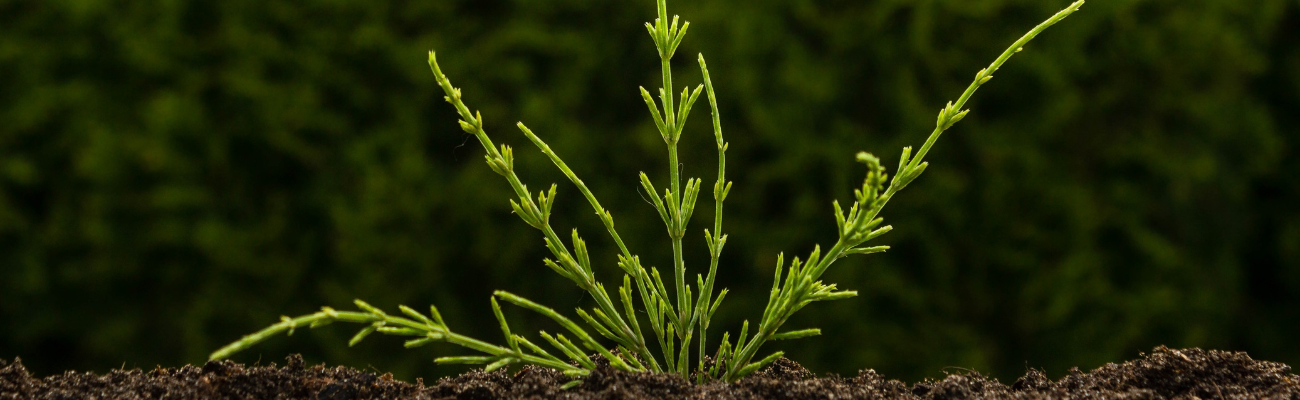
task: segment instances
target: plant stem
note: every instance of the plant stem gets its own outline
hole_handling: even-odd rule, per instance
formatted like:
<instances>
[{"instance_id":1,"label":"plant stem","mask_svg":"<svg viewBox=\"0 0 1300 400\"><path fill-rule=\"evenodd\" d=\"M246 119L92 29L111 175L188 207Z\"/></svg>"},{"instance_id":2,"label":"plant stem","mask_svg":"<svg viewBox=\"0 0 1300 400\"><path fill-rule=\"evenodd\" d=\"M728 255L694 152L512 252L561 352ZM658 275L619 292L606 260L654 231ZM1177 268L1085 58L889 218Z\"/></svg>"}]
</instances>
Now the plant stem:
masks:
<instances>
[{"instance_id":1,"label":"plant stem","mask_svg":"<svg viewBox=\"0 0 1300 400\"><path fill-rule=\"evenodd\" d=\"M703 370L703 364L707 351L707 330L711 318L710 309L717 268L721 252L726 240L721 228L723 216L723 204L730 186L725 177L725 153L728 146L723 138L716 98L704 57L701 53L698 58L709 101L718 154L718 163L717 180L714 187L715 215L712 233L705 231L706 239L710 244L710 261L709 270L701 288L697 304L696 317L700 331L699 342L699 368Z\"/></svg>"},{"instance_id":2,"label":"plant stem","mask_svg":"<svg viewBox=\"0 0 1300 400\"><path fill-rule=\"evenodd\" d=\"M1078 0L1038 25L1018 39L995 59L988 68L980 71L975 79L952 106L951 110L961 110L969 99L980 86L987 82L986 77L991 78L993 73L997 71L1011 56L1022 50L1025 45L1043 31L1077 11L1085 2L1085 0ZM917 167L939 137L948 127L937 126L930 135L909 164L908 168L913 169Z\"/></svg>"},{"instance_id":3,"label":"plant stem","mask_svg":"<svg viewBox=\"0 0 1300 400\"><path fill-rule=\"evenodd\" d=\"M299 327L315 328L336 321L366 324L379 324L383 326L398 326L418 331L424 335L410 335L411 336L436 337L440 340L494 356L501 357L515 357L525 362L564 371L581 371L581 369L550 356L550 358L516 352L512 349L494 345L466 336L452 332L444 326L434 326L398 316L386 315L378 315L366 312L324 310L283 321L246 336L237 341L225 346L210 355L210 360L223 359L276 335L287 332L291 333Z\"/></svg>"},{"instance_id":4,"label":"plant stem","mask_svg":"<svg viewBox=\"0 0 1300 400\"><path fill-rule=\"evenodd\" d=\"M681 188L677 146L683 121L679 121L673 101L671 65L670 61L675 50L673 45L678 39L675 21L670 27L668 19L665 0L657 0L657 18L655 25L655 40L660 57L661 74L663 83L659 93L663 110L664 126L661 133L667 146L669 175L670 220L666 221L672 243L674 274L676 289L676 310L669 310L676 314L678 327L675 331L682 349L687 348L692 328L689 324L692 313L686 280L682 246L685 226L687 222L682 215L682 204L686 200ZM689 363L688 353L684 351L677 357L673 357L673 346L664 347L665 357L669 362L670 369L678 371L682 376L686 376Z\"/></svg>"},{"instance_id":5,"label":"plant stem","mask_svg":"<svg viewBox=\"0 0 1300 400\"><path fill-rule=\"evenodd\" d=\"M637 340L632 330L615 307L604 289L596 282L593 271L586 270L576 263L572 254L550 225L545 215L541 215L535 227L543 232L544 237L551 243L549 247L560 264L566 268L572 280L581 288L587 291L597 302L599 308L607 315L615 320L614 331L629 343L643 343L645 340ZM488 153L489 164L499 161L507 166L498 172L506 178L520 200L522 210L539 210L528 192L515 173L509 162L495 146L482 128L481 117L471 113L463 103L460 90L454 87L438 66L434 54L430 52L429 63L439 84L447 94L446 100L453 104L462 117L462 127L474 134ZM622 364L611 359L611 363ZM549 209L542 213L548 213Z\"/></svg>"},{"instance_id":6,"label":"plant stem","mask_svg":"<svg viewBox=\"0 0 1300 400\"><path fill-rule=\"evenodd\" d=\"M637 259L627 247L615 228L614 222L611 214L602 207L597 199L584 183L548 145L521 122L516 125L535 145L544 154L563 172L585 197L600 218L606 229L626 259L631 260ZM629 328L620 313L615 312L611 314L625 335L634 339L635 351L650 364L650 370L657 372L662 370L646 345L644 337L639 330ZM636 271L626 270L629 275L634 275L638 280L642 279L643 274L637 274ZM633 319L637 317L633 314L628 314L627 319Z\"/></svg>"},{"instance_id":7,"label":"plant stem","mask_svg":"<svg viewBox=\"0 0 1300 400\"><path fill-rule=\"evenodd\" d=\"M1070 15L1083 4L1085 0L1079 0L1035 27L1012 44L987 68L980 71L972 82L955 103L949 103L940 113L934 129L915 156L902 166L886 190L854 204L855 218L851 222L855 228L867 228L877 217L879 213L892 197L925 169L924 157L943 132L965 116L967 111L961 110L977 89L992 78L992 73L996 71L1014 54L1022 49L1024 45L1044 30ZM853 236L846 236L842 230L839 240L814 264L796 271L792 263L791 272L786 278L790 291L781 293L771 301L757 332L735 355L724 376L725 380L739 379L738 372L747 366L759 348L769 340L791 315L809 302L818 300L811 297L813 287L821 285L819 279L829 266L858 244ZM856 294L851 292L839 292L849 295ZM790 279L795 279L791 285Z\"/></svg>"}]
</instances>

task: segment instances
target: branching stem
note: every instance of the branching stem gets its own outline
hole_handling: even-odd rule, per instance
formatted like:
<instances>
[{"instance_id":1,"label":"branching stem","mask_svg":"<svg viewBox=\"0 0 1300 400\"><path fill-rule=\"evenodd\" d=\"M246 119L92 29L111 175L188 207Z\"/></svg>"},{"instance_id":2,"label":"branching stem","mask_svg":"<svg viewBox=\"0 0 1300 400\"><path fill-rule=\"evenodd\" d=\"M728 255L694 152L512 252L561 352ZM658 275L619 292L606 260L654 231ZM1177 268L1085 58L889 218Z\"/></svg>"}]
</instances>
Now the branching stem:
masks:
<instances>
[{"instance_id":1,"label":"branching stem","mask_svg":"<svg viewBox=\"0 0 1300 400\"><path fill-rule=\"evenodd\" d=\"M818 245L804 261L796 257L787 265L779 255L769 299L752 337L746 320L733 344L730 333L724 332L712 369L704 370L709 322L727 293L725 288L714 298L714 286L721 253L728 239L722 232L723 204L732 186L725 176L727 143L723 138L715 92L703 54L698 58L704 82L692 91L684 87L677 103L673 102L671 60L690 24L667 19L666 0L656 0L658 19L646 25L659 53L662 78L658 104L644 87L640 92L667 147L669 183L661 195L644 172L640 177L672 240L674 295L670 295L657 268L644 268L617 232L613 218L582 181L546 143L521 122L516 126L583 194L620 250L618 265L625 274L618 292L621 308L616 305L595 275L586 245L575 229L568 245L552 227L549 220L556 193L555 184L534 196L515 173L513 149L495 145L483 129L483 117L465 106L460 89L454 87L438 66L433 52L429 52L429 65L440 87L461 118L459 127L476 137L485 150L488 167L506 179L517 198L509 201L513 211L526 223L540 231L553 257L543 263L590 294L597 306L575 312L598 335L591 335L574 321L549 308L507 292L496 291L490 301L506 342L505 347L451 332L434 306L427 317L405 306L399 307L406 317L388 314L357 299L356 304L364 311L336 311L330 308L294 318L282 317L281 321L215 351L210 358L222 359L281 333L293 334L300 327L316 328L338 321L367 325L349 343L354 344L373 333L411 337L405 346L414 347L437 341L455 344L487 355L438 358L435 362L484 364L487 371L522 362L557 369L572 377L586 376L596 367L585 351L598 352L614 367L626 371L666 371L689 377L691 342L699 329L699 378L737 380L777 360L784 353L775 352L755 361L758 350L770 340L797 339L821 334L817 328L778 332L793 314L813 302L856 297L855 291L842 291L819 280L832 263L845 256L885 251L887 246L859 247L892 229L877 216L892 197L917 178L929 165L923 160L940 136L970 111L962 108L1008 59L1041 32L1078 10L1085 1L1079 0L1026 33L981 72L955 102L949 102L938 115L934 129L913 157L912 147L904 147L895 176L889 179L879 159L863 151L856 157L868 167L866 178L847 213L834 203L839 239L824 254ZM701 180L690 177L683 186L677 145L693 104L705 88L709 100L718 157L717 179L713 187L714 215L712 230L704 230L710 258L707 274L697 274L695 295L687 281L682 242L697 200ZM541 332L541 336L570 360L566 362L512 331L499 306L498 299L546 316L562 326L575 339ZM639 297L662 355L662 366L648 348L633 301ZM596 341L602 337L616 343L612 349Z\"/></svg>"},{"instance_id":2,"label":"branching stem","mask_svg":"<svg viewBox=\"0 0 1300 400\"><path fill-rule=\"evenodd\" d=\"M816 249L800 270L797 259L791 266L784 285L791 290L775 290L756 334L743 345L730 361L724 380L737 379L760 365L750 363L760 347L771 339L792 314L811 302L855 296L857 292L847 291L836 292L833 285L823 285L819 279L831 264L868 239L877 236L873 231L879 223L878 214L891 198L923 172L928 165L922 160L943 132L962 119L969 111L962 108L978 88L992 78L992 73L998 70L1009 58L1040 33L1079 9L1085 0L1078 0L1028 32L1006 49L988 68L981 70L955 103L951 102L940 111L935 128L915 155L909 159L912 150L905 147L899 170L887 189L880 190L885 180L884 171L875 157L865 153L859 153L859 160L869 164L868 178L846 220L841 220L841 234L839 239L822 257ZM862 249L861 253L874 252L869 249ZM881 228L888 231L888 226Z\"/></svg>"}]
</instances>

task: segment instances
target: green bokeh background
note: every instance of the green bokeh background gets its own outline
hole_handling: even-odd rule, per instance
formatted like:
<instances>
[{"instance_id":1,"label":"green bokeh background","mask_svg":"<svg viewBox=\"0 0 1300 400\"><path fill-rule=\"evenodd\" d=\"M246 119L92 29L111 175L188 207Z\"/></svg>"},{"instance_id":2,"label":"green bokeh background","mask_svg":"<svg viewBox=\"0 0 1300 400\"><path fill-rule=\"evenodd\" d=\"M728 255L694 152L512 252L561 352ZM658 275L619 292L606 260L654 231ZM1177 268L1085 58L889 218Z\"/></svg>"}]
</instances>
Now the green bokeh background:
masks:
<instances>
[{"instance_id":1,"label":"green bokeh background","mask_svg":"<svg viewBox=\"0 0 1300 400\"><path fill-rule=\"evenodd\" d=\"M535 189L559 182L556 229L578 228L594 249L598 277L611 284L618 277L612 245L580 195L512 125L523 120L559 152L612 212L631 248L652 266L672 267L664 228L637 190L637 171L666 181L665 153L636 88L659 86L656 55L643 26L655 13L649 0L219 1L0 0L0 358L20 357L35 374L202 363L209 352L286 314L295 315L361 298L387 309L436 303L454 329L495 342L499 336L487 302L492 289L506 289L565 311L592 301L540 263L546 253L539 234L510 214L508 186L482 163L482 148L461 130L424 62L430 48L499 143L515 145L521 177ZM788 326L822 328L825 336L770 346L817 372L851 375L867 367L902 380L941 375L946 367L976 368L1008 382L1032 366L1059 378L1071 365L1086 369L1131 359L1159 344L1248 351L1256 358L1300 364L1300 41L1300 2L1277 0L1094 0L1019 53L968 104L974 111L939 141L926 174L894 200L882 215L897 229L882 239L893 251L839 261L825 279L861 293L857 298L807 307ZM733 188L723 228L730 235L718 284L732 289L712 334L759 317L778 252L802 255L835 239L831 200L847 201L864 174L852 154L868 149L893 166L903 145L918 145L933 126L935 114L1012 40L1068 3L1064 0L677 0L669 8L693 23L675 61L677 90L700 82L695 53L705 53L717 88ZM392 372L400 379L435 378L464 370L430 363L435 356L469 353L445 344L407 351L396 338L375 337L351 349L344 345L356 328L337 325L272 340L234 359L277 363L292 352L316 361ZM684 173L713 183L716 164L707 112L697 108L683 138ZM688 269L701 272L708 262L701 230L712 220L712 200L704 195L687 239ZM516 330L555 329L537 316L508 308Z\"/></svg>"}]
</instances>

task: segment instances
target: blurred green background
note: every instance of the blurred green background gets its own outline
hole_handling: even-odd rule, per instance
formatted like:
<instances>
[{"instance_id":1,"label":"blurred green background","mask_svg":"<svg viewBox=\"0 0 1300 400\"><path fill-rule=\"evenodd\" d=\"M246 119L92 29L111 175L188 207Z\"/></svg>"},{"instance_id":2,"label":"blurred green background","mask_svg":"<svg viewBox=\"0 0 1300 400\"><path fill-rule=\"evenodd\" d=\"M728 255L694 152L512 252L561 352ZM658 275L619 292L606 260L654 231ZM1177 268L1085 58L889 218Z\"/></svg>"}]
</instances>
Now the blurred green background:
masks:
<instances>
[{"instance_id":1,"label":"blurred green background","mask_svg":"<svg viewBox=\"0 0 1300 400\"><path fill-rule=\"evenodd\" d=\"M559 182L556 230L580 229L594 249L598 275L611 284L618 277L612 245L580 195L512 125L523 120L569 162L612 212L631 248L650 265L672 268L665 228L637 191L637 171L666 181L665 153L636 87L659 87L657 58L643 25L655 12L649 0L217 1L0 0L0 358L20 357L35 374L200 363L216 348L289 315L309 313L324 305L348 309L355 297L385 308L438 304L454 330L495 341L500 337L487 302L492 289L507 289L564 311L592 300L541 264L546 254L540 235L509 212L509 187L483 164L480 145L461 131L424 61L430 48L499 143L515 145L521 177L535 189ZM1032 366L1059 378L1068 369L1129 360L1159 344L1248 351L1254 358L1300 364L1300 26L1300 1L1271 0L1096 0L1034 41L972 99L972 114L945 135L930 156L932 167L881 214L896 228L880 242L894 246L887 254L841 260L825 277L860 297L808 307L789 323L791 328L821 327L825 336L771 346L817 372L850 375L868 367L901 380L941 375L946 367L974 368L1009 382ZM718 284L732 290L711 334L759 318L777 253L802 255L835 239L831 200L846 202L865 172L852 158L857 150L870 150L893 166L903 145L920 145L940 108L1018 36L1069 3L1065 0L712 0L671 2L669 11L693 23L675 62L677 87L700 83L695 53L706 54L718 93L733 188L725 213L726 250ZM352 349L344 345L357 327L337 325L267 342L234 358L242 362L282 362L286 355L428 379L464 371L430 363L435 356L470 353L445 344L405 351L398 339L375 336ZM716 159L706 105L693 113L682 144L685 174L713 183ZM712 199L703 195L686 246L690 272L703 271L708 261L701 230L712 220ZM517 331L556 328L534 315L507 308Z\"/></svg>"}]
</instances>

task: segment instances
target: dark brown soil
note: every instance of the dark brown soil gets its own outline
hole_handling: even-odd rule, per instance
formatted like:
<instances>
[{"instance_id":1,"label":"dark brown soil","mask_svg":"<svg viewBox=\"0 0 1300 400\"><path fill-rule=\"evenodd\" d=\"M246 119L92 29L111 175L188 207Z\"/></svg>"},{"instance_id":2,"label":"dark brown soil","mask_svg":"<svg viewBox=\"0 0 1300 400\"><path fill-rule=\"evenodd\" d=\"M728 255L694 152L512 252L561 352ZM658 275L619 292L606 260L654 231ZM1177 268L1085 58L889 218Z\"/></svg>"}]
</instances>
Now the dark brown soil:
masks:
<instances>
[{"instance_id":1,"label":"dark brown soil","mask_svg":"<svg viewBox=\"0 0 1300 400\"><path fill-rule=\"evenodd\" d=\"M37 380L30 376L19 361L0 360L0 399L330 399L334 400L396 398L437 399L717 399L963 399L986 398L1019 399L1063 398L1086 399L1221 399L1300 399L1300 377L1290 373L1290 367L1280 363L1253 360L1244 353L1194 349L1175 350L1161 347L1135 361L1107 365L1087 373L1075 369L1058 381L1049 380L1042 371L1032 370L1008 386L974 372L950 375L941 380L928 380L911 385L886 378L872 370L862 370L854 378L816 377L792 361L782 359L770 367L735 384L711 383L696 385L672 375L623 373L603 366L569 391L558 388L568 380L559 372L527 366L515 373L474 371L427 386L420 379L413 384L345 367L305 366L300 356L289 356L287 366L246 366L228 361L210 362L201 367L160 368L147 372L139 370L113 371L105 375L70 372Z\"/></svg>"}]
</instances>

